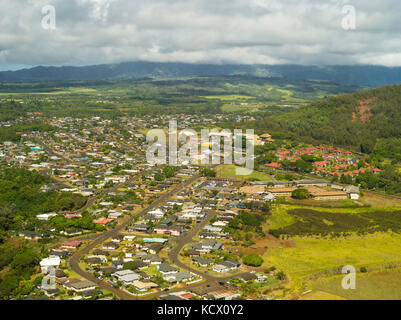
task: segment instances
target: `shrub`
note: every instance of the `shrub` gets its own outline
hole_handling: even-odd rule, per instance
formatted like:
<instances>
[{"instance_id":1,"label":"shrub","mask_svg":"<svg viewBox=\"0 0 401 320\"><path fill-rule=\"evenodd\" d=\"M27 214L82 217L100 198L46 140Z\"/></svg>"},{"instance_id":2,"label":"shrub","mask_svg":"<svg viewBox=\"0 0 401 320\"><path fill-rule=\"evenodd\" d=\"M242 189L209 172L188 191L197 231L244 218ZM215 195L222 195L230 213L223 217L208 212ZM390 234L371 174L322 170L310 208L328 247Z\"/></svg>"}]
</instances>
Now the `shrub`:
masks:
<instances>
[{"instance_id":1,"label":"shrub","mask_svg":"<svg viewBox=\"0 0 401 320\"><path fill-rule=\"evenodd\" d=\"M310 192L306 189L305 189L299 188L301 189L297 189L292 192L292 196L293 198L302 200L303 199L308 199L310 196Z\"/></svg>"},{"instance_id":2,"label":"shrub","mask_svg":"<svg viewBox=\"0 0 401 320\"><path fill-rule=\"evenodd\" d=\"M243 262L244 264L249 266L253 266L257 267L262 265L264 261L263 258L256 254L249 254L243 258Z\"/></svg>"},{"instance_id":3,"label":"shrub","mask_svg":"<svg viewBox=\"0 0 401 320\"><path fill-rule=\"evenodd\" d=\"M367 273L367 268L363 266L361 267L360 268L360 272L363 273Z\"/></svg>"}]
</instances>

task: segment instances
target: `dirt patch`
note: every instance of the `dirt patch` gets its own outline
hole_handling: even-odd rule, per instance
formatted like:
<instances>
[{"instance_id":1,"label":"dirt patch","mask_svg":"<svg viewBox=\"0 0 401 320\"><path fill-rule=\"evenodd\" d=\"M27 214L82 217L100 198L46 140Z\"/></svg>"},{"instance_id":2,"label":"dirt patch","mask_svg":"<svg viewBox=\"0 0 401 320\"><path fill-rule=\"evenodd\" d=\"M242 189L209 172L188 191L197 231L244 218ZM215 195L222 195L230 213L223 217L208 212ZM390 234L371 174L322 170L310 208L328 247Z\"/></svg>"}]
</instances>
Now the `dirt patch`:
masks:
<instances>
[{"instance_id":1,"label":"dirt patch","mask_svg":"<svg viewBox=\"0 0 401 320\"><path fill-rule=\"evenodd\" d=\"M264 238L255 239L256 243L249 247L238 246L228 245L223 245L228 248L231 248L236 250L241 251L245 254L248 254L255 253L259 255L263 255L266 251L267 249L272 248L291 248L296 246L294 241L292 240L280 240L269 234Z\"/></svg>"},{"instance_id":2,"label":"dirt patch","mask_svg":"<svg viewBox=\"0 0 401 320\"><path fill-rule=\"evenodd\" d=\"M370 111L371 111L370 103L376 99L377 98L373 97L368 99L362 100L359 101L360 106L358 107L358 111L356 114L355 111L352 115L353 120L354 122L358 120L358 119L364 123L368 122L373 115Z\"/></svg>"}]
</instances>

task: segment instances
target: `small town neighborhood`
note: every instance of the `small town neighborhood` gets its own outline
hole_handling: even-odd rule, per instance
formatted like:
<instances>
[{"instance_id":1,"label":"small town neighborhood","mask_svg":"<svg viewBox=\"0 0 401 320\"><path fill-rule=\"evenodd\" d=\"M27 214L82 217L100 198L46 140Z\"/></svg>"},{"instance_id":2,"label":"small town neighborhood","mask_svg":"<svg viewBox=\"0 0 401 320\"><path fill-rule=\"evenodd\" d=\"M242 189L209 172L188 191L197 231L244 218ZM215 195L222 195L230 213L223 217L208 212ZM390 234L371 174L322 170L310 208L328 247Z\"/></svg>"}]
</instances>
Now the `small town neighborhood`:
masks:
<instances>
[{"instance_id":1,"label":"small town neighborhood","mask_svg":"<svg viewBox=\"0 0 401 320\"><path fill-rule=\"evenodd\" d=\"M275 268L260 268L263 260L259 254L265 252L273 238L262 230L261 225L272 208L284 201L298 201L297 193L301 190L308 193L309 201L359 200L360 190L352 178L365 171L379 173L380 169L372 167L359 156L348 151L321 146L316 147L278 148L270 152L272 161L258 166L255 178L240 179L229 173L233 165L221 165L208 168L198 164L190 164L174 167L167 165L148 165L145 157L148 144L145 138L146 130L167 127L169 119L164 118L142 119L138 118L124 119L117 124L97 117L86 119L62 118L42 119L39 114L32 114L32 119L57 128L55 132L34 131L24 134L20 143L4 142L0 148L0 158L10 164L20 166L50 177L51 181L42 187L42 192L56 191L67 194L83 204L78 209L68 208L38 214L30 229L18 231L15 236L28 240L48 242L48 255L39 262L42 283L37 286L37 298L58 299L160 299L164 300L223 299L227 300L243 298L268 299L273 297L269 288L285 286L286 275ZM197 124L212 126L225 115L212 119L186 116L179 120L183 128ZM242 137L254 142L255 148L270 146L275 142L269 133ZM310 171L300 171L296 164L309 159ZM238 229L238 222L243 225L243 232ZM52 285L45 285L52 279Z\"/></svg>"}]
</instances>

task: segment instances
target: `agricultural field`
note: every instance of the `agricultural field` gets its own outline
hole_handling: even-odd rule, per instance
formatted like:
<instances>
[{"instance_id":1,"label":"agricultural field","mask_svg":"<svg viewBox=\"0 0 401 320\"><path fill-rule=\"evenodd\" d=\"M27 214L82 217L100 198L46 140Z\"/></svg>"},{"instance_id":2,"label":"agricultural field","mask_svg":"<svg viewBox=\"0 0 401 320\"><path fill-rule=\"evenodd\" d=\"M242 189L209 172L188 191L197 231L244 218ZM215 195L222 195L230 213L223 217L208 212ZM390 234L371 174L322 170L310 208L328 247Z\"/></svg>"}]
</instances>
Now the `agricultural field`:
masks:
<instances>
[{"instance_id":1,"label":"agricultural field","mask_svg":"<svg viewBox=\"0 0 401 320\"><path fill-rule=\"evenodd\" d=\"M234 77L209 77L196 78L146 79L127 80L37 82L31 83L0 83L0 100L21 103L31 111L41 112L46 116L93 116L101 113L103 117L113 118L126 115L155 115L177 113L194 114L192 113L213 114L221 112L240 114L266 112L279 114L290 111L295 107L302 106L327 96L356 91L359 87L334 84L325 82L309 81L290 82L285 80L270 78L250 78L238 76Z\"/></svg>"},{"instance_id":2,"label":"agricultural field","mask_svg":"<svg viewBox=\"0 0 401 320\"><path fill-rule=\"evenodd\" d=\"M254 97L242 95L217 95L215 96L205 96L202 98L213 99L214 99L226 101L234 101L243 100L254 99Z\"/></svg>"}]
</instances>

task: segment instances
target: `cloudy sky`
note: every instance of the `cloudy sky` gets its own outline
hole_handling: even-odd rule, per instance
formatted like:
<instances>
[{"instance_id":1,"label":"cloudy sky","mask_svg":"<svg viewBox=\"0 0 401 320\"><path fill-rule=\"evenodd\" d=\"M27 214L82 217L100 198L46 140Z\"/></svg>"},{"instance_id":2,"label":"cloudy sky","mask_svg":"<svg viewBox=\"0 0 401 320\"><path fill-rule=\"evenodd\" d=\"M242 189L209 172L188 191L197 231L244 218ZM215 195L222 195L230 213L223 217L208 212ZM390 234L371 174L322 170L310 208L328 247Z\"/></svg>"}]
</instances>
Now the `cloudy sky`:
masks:
<instances>
[{"instance_id":1,"label":"cloudy sky","mask_svg":"<svg viewBox=\"0 0 401 320\"><path fill-rule=\"evenodd\" d=\"M295 64L314 65L349 64L376 64L390 66L401 66L401 1L395 0L104 0L0 0L0 70L15 69L25 66L42 65L83 65L142 60L149 61L175 61L197 63ZM45 5L52 5L56 11L56 30L43 29L42 19L47 26L50 21L42 11ZM345 30L342 25L350 26L352 12L343 9L351 4L356 10L356 30Z\"/></svg>"}]
</instances>

